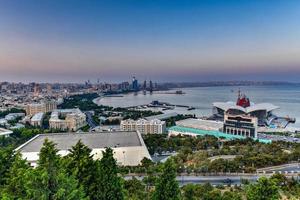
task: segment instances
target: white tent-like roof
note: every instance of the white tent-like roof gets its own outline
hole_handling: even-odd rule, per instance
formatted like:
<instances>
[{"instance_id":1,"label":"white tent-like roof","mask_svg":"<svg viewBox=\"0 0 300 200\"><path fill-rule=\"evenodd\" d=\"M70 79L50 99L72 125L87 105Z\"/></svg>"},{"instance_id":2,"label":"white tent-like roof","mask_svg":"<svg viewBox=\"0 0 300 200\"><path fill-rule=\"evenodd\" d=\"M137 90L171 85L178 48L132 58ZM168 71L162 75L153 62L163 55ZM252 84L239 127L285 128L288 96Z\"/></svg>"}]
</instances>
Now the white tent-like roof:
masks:
<instances>
[{"instance_id":1,"label":"white tent-like roof","mask_svg":"<svg viewBox=\"0 0 300 200\"><path fill-rule=\"evenodd\" d=\"M237 106L235 102L234 102L228 101L230 102L217 102L213 103L213 106L220 109L225 111L225 112L231 109L239 110L242 112L246 113L250 113L255 111L264 110L267 112L270 112L274 110L279 109L279 107L274 105L270 103L263 103L255 104L251 103L251 106L246 108L239 106Z\"/></svg>"}]
</instances>

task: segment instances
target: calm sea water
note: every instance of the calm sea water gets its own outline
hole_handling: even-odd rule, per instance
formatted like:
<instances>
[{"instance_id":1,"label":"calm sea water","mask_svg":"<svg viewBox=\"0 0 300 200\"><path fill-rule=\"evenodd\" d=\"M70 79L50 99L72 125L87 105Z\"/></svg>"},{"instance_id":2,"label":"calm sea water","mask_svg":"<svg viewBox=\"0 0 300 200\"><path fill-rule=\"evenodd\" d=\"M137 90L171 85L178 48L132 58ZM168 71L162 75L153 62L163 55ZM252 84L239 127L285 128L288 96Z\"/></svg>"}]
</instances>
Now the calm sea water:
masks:
<instances>
[{"instance_id":1,"label":"calm sea water","mask_svg":"<svg viewBox=\"0 0 300 200\"><path fill-rule=\"evenodd\" d=\"M280 107L281 108L273 112L279 116L288 116L296 118L296 124L289 125L292 127L300 128L300 86L284 86L254 86L210 87L185 88L179 89L186 93L183 95L169 94L165 94L162 92L154 92L151 96L148 92L146 96L141 92L137 95L131 94L127 94L122 97L106 97L96 101L100 104L116 107L125 107L148 104L154 100L176 104L198 107L196 110L188 111L184 108L177 108L174 110L166 112L192 113L198 116L208 116L212 114L212 103L217 102L236 101L237 97L237 92L239 89L249 97L252 102L259 103L268 102ZM177 90L171 90L170 92L174 92Z\"/></svg>"}]
</instances>

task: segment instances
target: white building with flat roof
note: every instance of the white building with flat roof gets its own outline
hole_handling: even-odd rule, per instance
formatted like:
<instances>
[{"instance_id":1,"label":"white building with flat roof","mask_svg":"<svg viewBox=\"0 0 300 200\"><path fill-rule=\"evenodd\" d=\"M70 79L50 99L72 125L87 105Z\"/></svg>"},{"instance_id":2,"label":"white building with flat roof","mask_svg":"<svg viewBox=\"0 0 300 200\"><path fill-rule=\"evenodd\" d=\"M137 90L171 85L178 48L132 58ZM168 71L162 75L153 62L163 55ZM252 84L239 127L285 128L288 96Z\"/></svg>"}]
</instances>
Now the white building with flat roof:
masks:
<instances>
[{"instance_id":1,"label":"white building with flat roof","mask_svg":"<svg viewBox=\"0 0 300 200\"><path fill-rule=\"evenodd\" d=\"M5 118L8 122L9 121L17 119L19 117L24 117L25 115L25 113L10 113L6 115Z\"/></svg>"},{"instance_id":2,"label":"white building with flat roof","mask_svg":"<svg viewBox=\"0 0 300 200\"><path fill-rule=\"evenodd\" d=\"M37 113L34 115L33 116L30 120L30 124L33 126L40 127L42 126L43 119L45 114L41 112L39 113Z\"/></svg>"},{"instance_id":3,"label":"white building with flat roof","mask_svg":"<svg viewBox=\"0 0 300 200\"><path fill-rule=\"evenodd\" d=\"M39 153L43 145L43 142L47 139L55 143L58 150L58 155L65 156L69 154L69 150L80 140L84 144L89 147L92 151L91 153L94 159L101 159L102 155L102 151L104 151L106 147L112 148L114 152L114 157L117 161L117 165L132 166L136 166L140 164L142 159L145 158L152 159L139 132L108 132L106 133L61 133L41 134L36 136L17 148L16 151L20 152L23 158L27 160L32 166L36 166L39 158Z\"/></svg>"},{"instance_id":4,"label":"white building with flat roof","mask_svg":"<svg viewBox=\"0 0 300 200\"><path fill-rule=\"evenodd\" d=\"M53 111L49 120L49 127L52 129L67 130L71 131L75 131L82 127L86 125L86 115L77 108L75 109L58 109Z\"/></svg>"},{"instance_id":5,"label":"white building with flat roof","mask_svg":"<svg viewBox=\"0 0 300 200\"><path fill-rule=\"evenodd\" d=\"M8 136L13 133L13 131L2 128L0 128L0 136Z\"/></svg>"},{"instance_id":6,"label":"white building with flat roof","mask_svg":"<svg viewBox=\"0 0 300 200\"><path fill-rule=\"evenodd\" d=\"M123 131L138 131L142 134L161 134L166 132L166 125L165 121L157 120L159 119L148 120L142 119L136 120L129 119L125 120L122 120L120 124L120 129Z\"/></svg>"},{"instance_id":7,"label":"white building with flat roof","mask_svg":"<svg viewBox=\"0 0 300 200\"><path fill-rule=\"evenodd\" d=\"M179 126L183 127L199 129L203 130L212 131L219 131L223 129L223 122L211 120L205 120L199 119L189 118L187 119L181 120L176 122L176 125Z\"/></svg>"}]
</instances>

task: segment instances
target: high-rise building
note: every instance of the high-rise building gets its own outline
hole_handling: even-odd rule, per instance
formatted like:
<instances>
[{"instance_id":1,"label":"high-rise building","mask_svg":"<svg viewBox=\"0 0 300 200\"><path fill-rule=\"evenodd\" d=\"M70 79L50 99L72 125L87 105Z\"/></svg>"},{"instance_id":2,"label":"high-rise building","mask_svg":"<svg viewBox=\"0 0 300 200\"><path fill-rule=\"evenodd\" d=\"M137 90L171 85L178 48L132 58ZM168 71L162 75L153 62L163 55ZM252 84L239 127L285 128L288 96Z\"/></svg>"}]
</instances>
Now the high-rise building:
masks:
<instances>
[{"instance_id":1,"label":"high-rise building","mask_svg":"<svg viewBox=\"0 0 300 200\"><path fill-rule=\"evenodd\" d=\"M51 84L47 84L47 94L50 95L52 94L52 88Z\"/></svg>"},{"instance_id":2,"label":"high-rise building","mask_svg":"<svg viewBox=\"0 0 300 200\"><path fill-rule=\"evenodd\" d=\"M134 91L138 91L139 90L138 81L135 77L133 77L132 82L132 88Z\"/></svg>"},{"instance_id":3,"label":"high-rise building","mask_svg":"<svg viewBox=\"0 0 300 200\"><path fill-rule=\"evenodd\" d=\"M150 81L149 88L151 94L153 91L153 84L151 79Z\"/></svg>"}]
</instances>

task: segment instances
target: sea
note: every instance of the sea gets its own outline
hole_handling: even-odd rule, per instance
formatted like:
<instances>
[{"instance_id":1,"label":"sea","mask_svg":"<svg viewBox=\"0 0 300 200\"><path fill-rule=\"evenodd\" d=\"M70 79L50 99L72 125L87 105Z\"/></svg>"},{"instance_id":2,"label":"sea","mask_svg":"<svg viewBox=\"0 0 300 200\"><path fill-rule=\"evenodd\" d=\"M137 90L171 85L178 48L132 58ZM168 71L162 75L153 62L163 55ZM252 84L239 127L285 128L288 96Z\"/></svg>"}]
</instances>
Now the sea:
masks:
<instances>
[{"instance_id":1,"label":"sea","mask_svg":"<svg viewBox=\"0 0 300 200\"><path fill-rule=\"evenodd\" d=\"M213 102L219 102L236 101L239 90L249 98L252 103L271 103L281 108L274 111L277 116L290 117L296 118L296 124L291 124L288 126L300 130L300 85L273 85L271 86L229 86L207 87L180 88L167 91L156 91L151 94L148 91L145 95L142 91L136 94L132 93L122 95L122 97L101 97L95 100L96 103L114 107L128 107L148 104L156 100L162 102L167 102L173 104L195 107L197 109L188 111L187 108L176 107L174 110L168 110L163 112L176 112L182 114L195 114L197 117L208 116L212 115L212 106ZM176 90L180 90L185 94L175 94Z\"/></svg>"}]
</instances>

